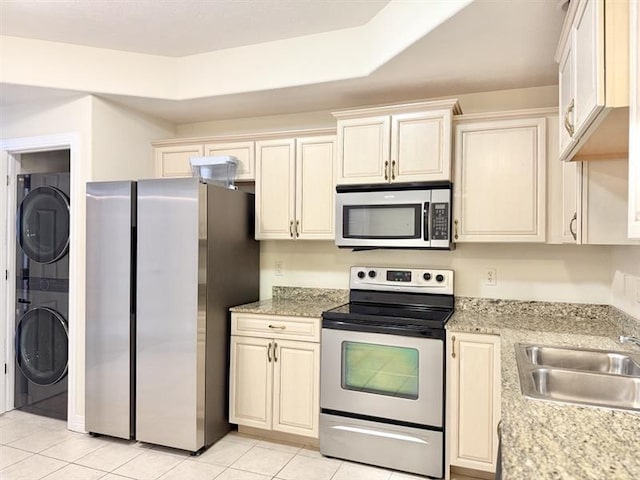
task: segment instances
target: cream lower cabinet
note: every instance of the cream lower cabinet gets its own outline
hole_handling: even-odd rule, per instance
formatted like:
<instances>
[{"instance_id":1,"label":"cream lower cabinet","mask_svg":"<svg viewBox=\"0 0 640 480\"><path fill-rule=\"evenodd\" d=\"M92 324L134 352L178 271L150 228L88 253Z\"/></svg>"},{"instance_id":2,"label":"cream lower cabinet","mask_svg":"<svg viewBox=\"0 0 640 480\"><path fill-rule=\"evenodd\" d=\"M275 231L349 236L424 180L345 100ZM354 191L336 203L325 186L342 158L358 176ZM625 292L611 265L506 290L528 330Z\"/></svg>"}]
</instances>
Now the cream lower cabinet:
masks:
<instances>
[{"instance_id":1,"label":"cream lower cabinet","mask_svg":"<svg viewBox=\"0 0 640 480\"><path fill-rule=\"evenodd\" d=\"M334 212L335 180L334 162L335 152L335 136L318 136L260 141L256 143L256 239L300 239L331 240L335 238Z\"/></svg>"},{"instance_id":2,"label":"cream lower cabinet","mask_svg":"<svg viewBox=\"0 0 640 480\"><path fill-rule=\"evenodd\" d=\"M469 117L456 125L454 200L454 242L544 242L546 238L546 118L527 118L479 120L477 116Z\"/></svg>"},{"instance_id":3,"label":"cream lower cabinet","mask_svg":"<svg viewBox=\"0 0 640 480\"><path fill-rule=\"evenodd\" d=\"M454 466L495 473L498 444L497 428L500 417L501 388L500 383L500 341L499 336L467 333L447 332L449 350L447 362L447 375L448 393L447 398L449 463Z\"/></svg>"},{"instance_id":4,"label":"cream lower cabinet","mask_svg":"<svg viewBox=\"0 0 640 480\"><path fill-rule=\"evenodd\" d=\"M317 438L319 417L319 373L320 347L319 342L290 340L286 337L319 339L319 319L293 319L274 316L238 315L232 316L232 333L242 333L242 335L232 334L230 354L230 422L235 424ZM245 335L245 334L266 335L271 334L271 338Z\"/></svg>"}]
</instances>

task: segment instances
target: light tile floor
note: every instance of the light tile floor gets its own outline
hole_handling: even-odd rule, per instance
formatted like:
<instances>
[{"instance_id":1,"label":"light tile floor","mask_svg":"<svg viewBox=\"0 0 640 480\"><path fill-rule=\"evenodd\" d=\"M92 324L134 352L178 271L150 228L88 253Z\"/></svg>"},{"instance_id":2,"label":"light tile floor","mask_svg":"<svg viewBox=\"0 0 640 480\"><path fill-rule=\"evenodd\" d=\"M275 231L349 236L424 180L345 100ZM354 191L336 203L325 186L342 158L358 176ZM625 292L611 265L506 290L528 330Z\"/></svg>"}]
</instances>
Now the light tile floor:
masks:
<instances>
[{"instance_id":1,"label":"light tile floor","mask_svg":"<svg viewBox=\"0 0 640 480\"><path fill-rule=\"evenodd\" d=\"M130 441L91 436L66 430L66 422L41 417L18 411L11 411L0 416L0 480L7 480L119 480L133 479L142 480L388 480L408 480L425 478L324 457L316 450L249 437L232 432L219 441L198 457L192 457L186 452Z\"/></svg>"}]
</instances>

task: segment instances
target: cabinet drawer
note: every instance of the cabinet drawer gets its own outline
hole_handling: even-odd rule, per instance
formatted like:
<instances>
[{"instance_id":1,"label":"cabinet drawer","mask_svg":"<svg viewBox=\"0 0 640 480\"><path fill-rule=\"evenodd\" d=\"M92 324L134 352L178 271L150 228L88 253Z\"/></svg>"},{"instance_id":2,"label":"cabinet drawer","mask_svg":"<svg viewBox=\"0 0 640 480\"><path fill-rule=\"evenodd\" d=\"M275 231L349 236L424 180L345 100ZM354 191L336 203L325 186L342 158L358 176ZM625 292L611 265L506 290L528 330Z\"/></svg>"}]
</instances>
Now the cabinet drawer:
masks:
<instances>
[{"instance_id":1,"label":"cabinet drawer","mask_svg":"<svg viewBox=\"0 0 640 480\"><path fill-rule=\"evenodd\" d=\"M268 338L277 338L318 342L320 341L320 318L296 317L281 316L238 313L232 313L232 335L250 336Z\"/></svg>"}]
</instances>

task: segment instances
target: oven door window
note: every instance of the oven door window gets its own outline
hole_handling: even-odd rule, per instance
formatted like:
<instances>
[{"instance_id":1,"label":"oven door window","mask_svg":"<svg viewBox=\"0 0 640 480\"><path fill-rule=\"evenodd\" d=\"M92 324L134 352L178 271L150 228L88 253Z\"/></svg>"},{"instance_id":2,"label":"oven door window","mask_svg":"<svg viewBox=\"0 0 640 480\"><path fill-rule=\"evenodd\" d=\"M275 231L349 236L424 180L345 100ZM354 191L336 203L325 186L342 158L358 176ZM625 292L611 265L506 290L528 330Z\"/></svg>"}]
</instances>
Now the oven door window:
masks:
<instances>
[{"instance_id":1,"label":"oven door window","mask_svg":"<svg viewBox=\"0 0 640 480\"><path fill-rule=\"evenodd\" d=\"M343 206L343 238L366 239L416 239L421 238L421 220L422 204L395 204L387 205Z\"/></svg>"},{"instance_id":2,"label":"oven door window","mask_svg":"<svg viewBox=\"0 0 640 480\"><path fill-rule=\"evenodd\" d=\"M418 399L418 372L419 358L418 349L357 342L345 341L342 345L342 388L344 389L415 400Z\"/></svg>"}]
</instances>

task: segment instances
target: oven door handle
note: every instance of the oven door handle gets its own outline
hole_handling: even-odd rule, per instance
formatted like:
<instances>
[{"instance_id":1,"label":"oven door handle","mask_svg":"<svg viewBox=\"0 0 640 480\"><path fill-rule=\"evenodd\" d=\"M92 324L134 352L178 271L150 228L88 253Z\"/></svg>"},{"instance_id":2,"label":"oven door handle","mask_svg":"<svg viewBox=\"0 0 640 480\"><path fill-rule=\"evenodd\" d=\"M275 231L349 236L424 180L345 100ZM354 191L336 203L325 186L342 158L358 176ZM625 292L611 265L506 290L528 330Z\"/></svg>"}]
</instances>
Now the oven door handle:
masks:
<instances>
[{"instance_id":1,"label":"oven door handle","mask_svg":"<svg viewBox=\"0 0 640 480\"><path fill-rule=\"evenodd\" d=\"M423 216L423 239L426 243L427 242L429 241L429 233L430 211L430 205L429 201L424 203Z\"/></svg>"}]
</instances>

